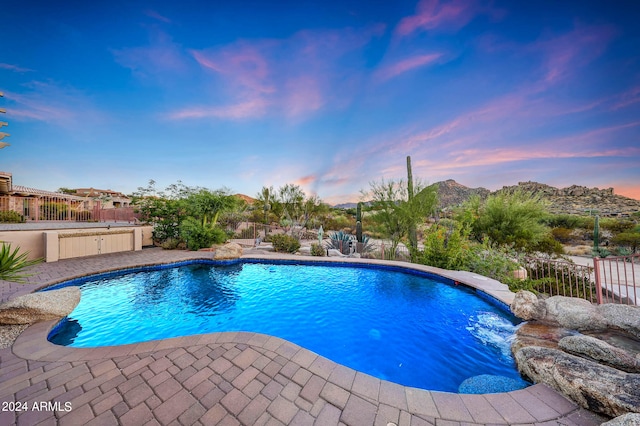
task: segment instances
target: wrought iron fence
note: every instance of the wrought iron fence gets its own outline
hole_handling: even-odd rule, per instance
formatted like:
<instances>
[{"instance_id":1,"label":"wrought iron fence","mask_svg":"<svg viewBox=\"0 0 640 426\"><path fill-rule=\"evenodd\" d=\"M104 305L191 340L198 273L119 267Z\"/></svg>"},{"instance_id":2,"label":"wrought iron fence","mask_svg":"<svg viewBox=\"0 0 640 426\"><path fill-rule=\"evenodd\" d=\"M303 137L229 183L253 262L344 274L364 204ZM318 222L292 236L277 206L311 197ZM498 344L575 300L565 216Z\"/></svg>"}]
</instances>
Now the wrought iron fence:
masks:
<instances>
[{"instance_id":1,"label":"wrought iron fence","mask_svg":"<svg viewBox=\"0 0 640 426\"><path fill-rule=\"evenodd\" d=\"M533 282L534 287L541 292L553 296L557 295L583 298L595 304L598 300L596 286L593 275L594 268L589 266L576 264L571 262L554 260L549 259L528 257L523 260L524 266L527 271L527 275Z\"/></svg>"},{"instance_id":2,"label":"wrought iron fence","mask_svg":"<svg viewBox=\"0 0 640 426\"><path fill-rule=\"evenodd\" d=\"M81 197L58 195L36 196L22 196L10 195L0 196L0 212L5 219L19 222L26 221L64 221L87 222L134 222L138 219L133 207L103 208L99 201L89 200Z\"/></svg>"},{"instance_id":3,"label":"wrought iron fence","mask_svg":"<svg viewBox=\"0 0 640 426\"><path fill-rule=\"evenodd\" d=\"M596 286L598 290L598 303L617 303L633 305L638 305L640 301L639 296L640 291L637 287L640 283L640 254L635 255L601 258L594 258L594 272L596 280Z\"/></svg>"}]
</instances>

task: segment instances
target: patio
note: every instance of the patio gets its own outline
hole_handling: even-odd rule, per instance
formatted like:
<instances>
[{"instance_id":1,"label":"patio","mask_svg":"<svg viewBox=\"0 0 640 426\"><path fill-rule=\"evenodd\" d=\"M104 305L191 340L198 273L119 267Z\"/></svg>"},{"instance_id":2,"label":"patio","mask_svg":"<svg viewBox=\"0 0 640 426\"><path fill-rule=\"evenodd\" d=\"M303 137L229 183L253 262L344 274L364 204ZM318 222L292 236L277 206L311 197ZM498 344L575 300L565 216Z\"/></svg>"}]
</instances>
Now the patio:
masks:
<instances>
[{"instance_id":1,"label":"patio","mask_svg":"<svg viewBox=\"0 0 640 426\"><path fill-rule=\"evenodd\" d=\"M535 385L523 390L501 394L463 395L428 391L406 387L378 379L337 364L280 338L252 333L214 333L111 347L88 349L67 348L49 343L45 337L56 321L36 323L21 334L11 348L0 349L0 424L34 425L39 424L159 424L208 425L212 424L247 425L389 425L536 424L599 425L604 419L583 409L545 385ZM0 299L5 300L53 283L89 274L144 265L175 262L195 258L211 258L211 252L166 251L153 248L140 251L73 259L38 265L32 269L34 274L26 285L0 282ZM13 402L26 403L27 410L15 411L5 409Z\"/></svg>"}]
</instances>

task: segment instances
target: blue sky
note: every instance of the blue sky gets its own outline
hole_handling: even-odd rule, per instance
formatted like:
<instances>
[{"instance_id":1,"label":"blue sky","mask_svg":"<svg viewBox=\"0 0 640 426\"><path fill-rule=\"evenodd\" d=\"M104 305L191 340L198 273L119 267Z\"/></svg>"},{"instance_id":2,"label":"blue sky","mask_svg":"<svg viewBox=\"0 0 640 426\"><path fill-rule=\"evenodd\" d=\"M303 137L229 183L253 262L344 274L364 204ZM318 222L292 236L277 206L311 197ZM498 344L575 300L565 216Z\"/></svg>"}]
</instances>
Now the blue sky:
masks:
<instances>
[{"instance_id":1,"label":"blue sky","mask_svg":"<svg viewBox=\"0 0 640 426\"><path fill-rule=\"evenodd\" d=\"M637 1L546 1L530 2L466 0L356 1L70 1L61 3L27 0L3 2L0 34L0 105L10 146L0 150L0 170L12 172L15 184L51 190L64 187L108 188L128 193L154 179L161 189L181 179L186 185L223 188L253 196L264 186L294 183L332 203L355 201L372 180L406 177L406 156L411 154L414 175L429 183L452 178L465 186L495 189L529 179L563 188L573 184L615 188L616 193L640 199L640 5Z\"/></svg>"}]
</instances>

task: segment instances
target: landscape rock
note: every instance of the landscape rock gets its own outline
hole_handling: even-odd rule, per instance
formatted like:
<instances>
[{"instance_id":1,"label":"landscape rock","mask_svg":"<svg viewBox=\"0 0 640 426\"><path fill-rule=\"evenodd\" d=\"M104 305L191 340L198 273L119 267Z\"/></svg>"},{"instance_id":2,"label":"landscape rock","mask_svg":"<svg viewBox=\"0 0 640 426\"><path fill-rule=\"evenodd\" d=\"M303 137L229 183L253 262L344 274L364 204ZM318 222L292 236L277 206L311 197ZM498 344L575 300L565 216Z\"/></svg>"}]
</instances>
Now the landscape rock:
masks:
<instances>
[{"instance_id":1,"label":"landscape rock","mask_svg":"<svg viewBox=\"0 0 640 426\"><path fill-rule=\"evenodd\" d=\"M438 204L440 209L449 209L460 205L475 195L482 199L502 191L511 192L518 190L526 191L539 196L548 203L550 212L556 214L583 214L596 206L600 216L628 216L640 210L640 201L615 194L613 188L600 189L575 185L565 188L558 188L536 182L521 182L513 186L505 186L498 191L492 192L484 188L469 188L450 179L433 184L438 192Z\"/></svg>"},{"instance_id":2,"label":"landscape rock","mask_svg":"<svg viewBox=\"0 0 640 426\"><path fill-rule=\"evenodd\" d=\"M640 373L640 358L624 350L611 345L595 337L582 335L566 336L560 340L558 344L559 348L569 353L580 356L586 357L592 360L626 372L635 373Z\"/></svg>"},{"instance_id":3,"label":"landscape rock","mask_svg":"<svg viewBox=\"0 0 640 426\"><path fill-rule=\"evenodd\" d=\"M515 355L517 366L522 375L536 382L543 382L569 397L584 408L613 417L632 412L637 412L640 408L640 374L628 373L581 358L556 349L532 346L520 349Z\"/></svg>"},{"instance_id":4,"label":"landscape rock","mask_svg":"<svg viewBox=\"0 0 640 426\"><path fill-rule=\"evenodd\" d=\"M236 259L242 256L243 252L242 248L239 244L231 242L232 243L227 243L222 246L218 247L215 252L214 257L215 260L221 260Z\"/></svg>"},{"instance_id":5,"label":"landscape rock","mask_svg":"<svg viewBox=\"0 0 640 426\"><path fill-rule=\"evenodd\" d=\"M526 321L545 318L544 317L546 313L546 308L543 300L539 300L536 294L528 291L522 290L516 294L511 306L511 309L514 315Z\"/></svg>"},{"instance_id":6,"label":"landscape rock","mask_svg":"<svg viewBox=\"0 0 640 426\"><path fill-rule=\"evenodd\" d=\"M81 293L80 288L73 286L56 290L37 292L17 297L0 305L0 325L25 324L30 324L40 321L57 319L67 316L73 311L80 301Z\"/></svg>"},{"instance_id":7,"label":"landscape rock","mask_svg":"<svg viewBox=\"0 0 640 426\"><path fill-rule=\"evenodd\" d=\"M597 307L598 312L604 319L609 328L611 328L624 331L633 335L638 338L640 338L640 307L636 306L616 304L610 303L612 304L604 304Z\"/></svg>"},{"instance_id":8,"label":"landscape rock","mask_svg":"<svg viewBox=\"0 0 640 426\"><path fill-rule=\"evenodd\" d=\"M581 331L586 330L601 330L606 329L608 324L595 305L586 300L578 298L561 296L554 296L545 300L546 313L542 321L553 324L557 324L562 327Z\"/></svg>"},{"instance_id":9,"label":"landscape rock","mask_svg":"<svg viewBox=\"0 0 640 426\"><path fill-rule=\"evenodd\" d=\"M636 413L628 413L617 417L607 422L601 424L601 426L640 426L640 414Z\"/></svg>"},{"instance_id":10,"label":"landscape rock","mask_svg":"<svg viewBox=\"0 0 640 426\"><path fill-rule=\"evenodd\" d=\"M536 322L529 322L520 325L512 342L511 347L512 353L514 354L523 347L532 346L547 347L557 349L560 340L565 337L575 335L576 331L566 329Z\"/></svg>"}]
</instances>

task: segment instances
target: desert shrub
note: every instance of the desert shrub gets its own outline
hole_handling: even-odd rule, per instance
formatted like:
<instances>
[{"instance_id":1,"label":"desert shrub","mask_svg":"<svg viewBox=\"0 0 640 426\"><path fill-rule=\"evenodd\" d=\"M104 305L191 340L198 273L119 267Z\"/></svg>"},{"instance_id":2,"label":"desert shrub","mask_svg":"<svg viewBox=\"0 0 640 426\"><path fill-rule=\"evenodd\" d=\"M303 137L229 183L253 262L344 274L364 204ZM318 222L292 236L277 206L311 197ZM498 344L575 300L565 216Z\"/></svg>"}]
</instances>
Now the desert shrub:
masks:
<instances>
[{"instance_id":1,"label":"desert shrub","mask_svg":"<svg viewBox=\"0 0 640 426\"><path fill-rule=\"evenodd\" d=\"M535 252L542 253L549 255L554 255L556 256L564 254L564 248L562 244L551 236L549 233L547 236L533 244L530 245L528 250L531 252Z\"/></svg>"},{"instance_id":2,"label":"desert shrub","mask_svg":"<svg viewBox=\"0 0 640 426\"><path fill-rule=\"evenodd\" d=\"M614 234L622 233L631 231L635 227L635 222L631 220L626 219L612 218L600 218L599 223L602 229L610 231Z\"/></svg>"},{"instance_id":3,"label":"desert shrub","mask_svg":"<svg viewBox=\"0 0 640 426\"><path fill-rule=\"evenodd\" d=\"M45 202L40 205L40 218L44 220L66 220L69 206L63 202Z\"/></svg>"},{"instance_id":4,"label":"desert shrub","mask_svg":"<svg viewBox=\"0 0 640 426\"><path fill-rule=\"evenodd\" d=\"M179 247L182 242L180 239L176 238L169 238L159 244L163 249L172 250L179 248Z\"/></svg>"},{"instance_id":5,"label":"desert shrub","mask_svg":"<svg viewBox=\"0 0 640 426\"><path fill-rule=\"evenodd\" d=\"M299 240L292 236L284 234L276 234L270 236L270 240L276 252L294 253L299 250L300 246Z\"/></svg>"},{"instance_id":6,"label":"desert shrub","mask_svg":"<svg viewBox=\"0 0 640 426\"><path fill-rule=\"evenodd\" d=\"M495 279L501 282L506 283L513 279L513 272L518 269L520 265L517 261L517 255L511 247L507 246L492 246L487 239L481 244L475 244L465 253L465 262L468 270L477 274Z\"/></svg>"},{"instance_id":7,"label":"desert shrub","mask_svg":"<svg viewBox=\"0 0 640 426\"><path fill-rule=\"evenodd\" d=\"M552 228L562 228L570 230L582 227L584 220L580 216L568 214L552 214L545 217L544 223L548 226Z\"/></svg>"},{"instance_id":8,"label":"desert shrub","mask_svg":"<svg viewBox=\"0 0 640 426\"><path fill-rule=\"evenodd\" d=\"M463 269L466 263L466 256L470 243L468 238L469 234L468 228L456 222L451 222L449 226L440 224L433 224L426 232L424 243L424 249L416 251L415 259L416 263L452 270Z\"/></svg>"},{"instance_id":9,"label":"desert shrub","mask_svg":"<svg viewBox=\"0 0 640 426\"><path fill-rule=\"evenodd\" d=\"M571 241L572 239L572 230L568 228L562 227L552 228L551 233L552 237L556 240L562 243L567 243Z\"/></svg>"},{"instance_id":10,"label":"desert shrub","mask_svg":"<svg viewBox=\"0 0 640 426\"><path fill-rule=\"evenodd\" d=\"M180 225L180 235L185 242L188 249L191 250L200 250L198 249L209 247L214 244L226 241L227 236L225 231L209 223L205 224L198 220L192 217L186 217Z\"/></svg>"},{"instance_id":11,"label":"desert shrub","mask_svg":"<svg viewBox=\"0 0 640 426\"><path fill-rule=\"evenodd\" d=\"M25 221L24 216L23 216L18 213L14 211L0 211L0 223L22 223Z\"/></svg>"},{"instance_id":12,"label":"desert shrub","mask_svg":"<svg viewBox=\"0 0 640 426\"><path fill-rule=\"evenodd\" d=\"M473 234L479 243L487 236L491 241L500 245L513 245L515 249L523 251L530 251L549 234L549 229L542 221L548 216L546 205L539 196L523 191L515 191L510 193L502 192L489 196L478 210L478 216L473 223L472 228Z\"/></svg>"},{"instance_id":13,"label":"desert shrub","mask_svg":"<svg viewBox=\"0 0 640 426\"><path fill-rule=\"evenodd\" d=\"M638 252L640 248L640 232L625 232L615 235L610 241L616 246L627 249L631 253L629 254L634 254Z\"/></svg>"},{"instance_id":14,"label":"desert shrub","mask_svg":"<svg viewBox=\"0 0 640 426\"><path fill-rule=\"evenodd\" d=\"M311 246L311 255L314 256L318 256L320 257L325 256L325 250L323 246L322 248L322 245L318 243L312 243Z\"/></svg>"}]
</instances>

